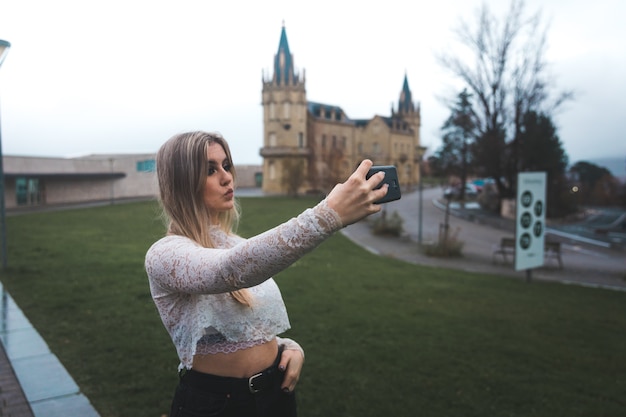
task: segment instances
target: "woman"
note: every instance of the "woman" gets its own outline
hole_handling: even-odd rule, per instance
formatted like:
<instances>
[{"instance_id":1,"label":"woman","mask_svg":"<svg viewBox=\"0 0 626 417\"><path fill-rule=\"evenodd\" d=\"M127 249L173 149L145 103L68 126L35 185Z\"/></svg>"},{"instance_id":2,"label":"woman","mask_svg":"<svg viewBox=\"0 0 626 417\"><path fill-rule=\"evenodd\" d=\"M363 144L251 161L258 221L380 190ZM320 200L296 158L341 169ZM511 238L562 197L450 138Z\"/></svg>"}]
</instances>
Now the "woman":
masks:
<instances>
[{"instance_id":1,"label":"woman","mask_svg":"<svg viewBox=\"0 0 626 417\"><path fill-rule=\"evenodd\" d=\"M148 250L145 261L152 296L163 322L173 341L180 359L179 371L180 379L172 405L171 416L296 416L296 407L294 391L304 360L303 350L295 341L277 336L290 327L285 307L278 288L271 277L297 260L339 229L380 210L380 206L372 203L385 195L387 186L374 190L385 174L379 173L365 180L372 161L364 161L345 183L337 185L321 203L273 229L247 240L234 234L233 229L239 219L235 196L235 171L228 145L220 135L206 132L190 132L174 136L159 149L156 160L161 203L169 224L167 234Z\"/></svg>"}]
</instances>

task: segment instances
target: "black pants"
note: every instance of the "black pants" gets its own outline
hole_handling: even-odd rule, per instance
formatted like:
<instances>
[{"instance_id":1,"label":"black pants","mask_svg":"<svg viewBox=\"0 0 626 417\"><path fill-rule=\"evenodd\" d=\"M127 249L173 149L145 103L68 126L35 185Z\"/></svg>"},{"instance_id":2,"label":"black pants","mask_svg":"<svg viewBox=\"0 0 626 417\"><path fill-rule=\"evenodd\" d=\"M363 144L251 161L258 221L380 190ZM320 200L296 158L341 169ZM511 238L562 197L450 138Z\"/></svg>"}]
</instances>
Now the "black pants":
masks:
<instances>
[{"instance_id":1,"label":"black pants","mask_svg":"<svg viewBox=\"0 0 626 417\"><path fill-rule=\"evenodd\" d=\"M295 393L286 393L281 390L283 374L278 368L282 350L281 348L274 364L262 372L250 378L236 378L224 377L187 370L181 373L180 382L175 393L171 408L170 417L291 417L297 417Z\"/></svg>"}]
</instances>

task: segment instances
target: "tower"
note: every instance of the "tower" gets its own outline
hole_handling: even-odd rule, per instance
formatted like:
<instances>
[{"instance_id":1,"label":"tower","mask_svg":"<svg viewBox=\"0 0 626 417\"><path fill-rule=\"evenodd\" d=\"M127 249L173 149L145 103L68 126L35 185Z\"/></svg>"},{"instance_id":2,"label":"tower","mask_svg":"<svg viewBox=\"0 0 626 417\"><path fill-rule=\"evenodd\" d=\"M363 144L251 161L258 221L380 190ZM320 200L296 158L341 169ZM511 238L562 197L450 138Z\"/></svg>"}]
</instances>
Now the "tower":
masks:
<instances>
[{"instance_id":1,"label":"tower","mask_svg":"<svg viewBox=\"0 0 626 417\"><path fill-rule=\"evenodd\" d=\"M419 102L414 103L412 99L412 94L409 87L407 75L405 74L404 80L397 107L397 111L392 110L392 118L394 125L403 127L410 135L410 143L409 150L402 158L409 162L406 166L405 174L410 184L414 184L419 182L421 165L423 154L425 149L421 147L420 131L421 121L420 106Z\"/></svg>"},{"instance_id":2,"label":"tower","mask_svg":"<svg viewBox=\"0 0 626 417\"><path fill-rule=\"evenodd\" d=\"M398 102L398 108L397 112L393 113L394 115L399 117L409 124L412 129L419 134L419 128L421 123L420 108L419 103L413 103L412 98L412 94L408 84L408 79L406 73L405 75L403 85ZM417 142L419 145L419 135L417 138Z\"/></svg>"},{"instance_id":3,"label":"tower","mask_svg":"<svg viewBox=\"0 0 626 417\"><path fill-rule=\"evenodd\" d=\"M263 146L260 153L264 160L263 165L263 191L267 193L295 193L304 186L310 152L307 143L307 108L304 70L301 78L294 68L294 59L290 51L285 28L283 24L277 53L274 58L273 74L268 77L263 76L262 100L264 121Z\"/></svg>"}]
</instances>

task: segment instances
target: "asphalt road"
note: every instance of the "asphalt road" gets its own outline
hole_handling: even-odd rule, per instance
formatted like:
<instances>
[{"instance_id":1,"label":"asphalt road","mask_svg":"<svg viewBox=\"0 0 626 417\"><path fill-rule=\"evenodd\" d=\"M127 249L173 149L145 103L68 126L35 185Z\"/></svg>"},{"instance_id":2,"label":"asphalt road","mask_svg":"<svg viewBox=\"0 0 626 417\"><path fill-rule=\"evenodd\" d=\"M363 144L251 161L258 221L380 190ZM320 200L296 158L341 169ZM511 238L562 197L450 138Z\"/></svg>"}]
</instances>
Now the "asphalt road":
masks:
<instances>
[{"instance_id":1,"label":"asphalt road","mask_svg":"<svg viewBox=\"0 0 626 417\"><path fill-rule=\"evenodd\" d=\"M389 217L395 210L403 220L404 237L387 237L377 236L371 233L371 224L375 216L343 229L343 233L354 241L376 254L401 259L405 261L420 264L494 274L527 280L527 271L515 271L510 259L508 264L503 264L501 257L493 258L493 249L502 237L514 237L513 222L492 217L485 219L480 210L467 208L461 212L453 210L449 217L449 232L457 234L458 239L464 243L462 252L463 256L458 258L438 258L425 255L418 244L419 230L419 192L405 193L400 200L386 204L385 209ZM531 280L543 280L620 290L626 290L626 254L625 250L609 249L578 241L567 236L552 236L548 237L560 240L564 269L560 269L555 259L547 259L543 267L531 270ZM423 189L422 198L422 243L438 243L440 226L445 222L445 208L438 201L442 194L441 188Z\"/></svg>"}]
</instances>

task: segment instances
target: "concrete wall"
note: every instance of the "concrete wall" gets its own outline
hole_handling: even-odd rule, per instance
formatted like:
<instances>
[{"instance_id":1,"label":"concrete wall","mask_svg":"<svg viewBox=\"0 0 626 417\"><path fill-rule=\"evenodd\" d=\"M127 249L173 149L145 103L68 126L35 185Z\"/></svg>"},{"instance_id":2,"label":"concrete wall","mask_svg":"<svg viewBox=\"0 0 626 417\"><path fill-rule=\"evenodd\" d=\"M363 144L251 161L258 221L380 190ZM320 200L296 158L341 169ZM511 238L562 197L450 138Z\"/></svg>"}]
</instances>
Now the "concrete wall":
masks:
<instances>
[{"instance_id":1,"label":"concrete wall","mask_svg":"<svg viewBox=\"0 0 626 417\"><path fill-rule=\"evenodd\" d=\"M257 175L262 175L262 165L236 165L237 178L236 185L239 188L256 188L260 186L260 185L256 183Z\"/></svg>"}]
</instances>

